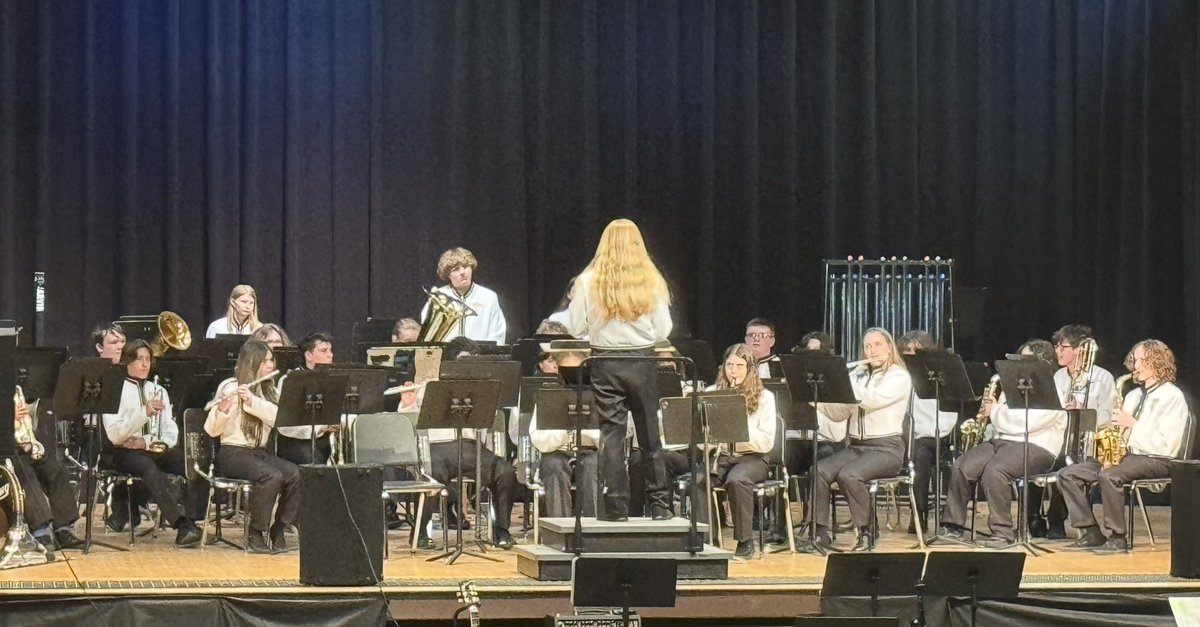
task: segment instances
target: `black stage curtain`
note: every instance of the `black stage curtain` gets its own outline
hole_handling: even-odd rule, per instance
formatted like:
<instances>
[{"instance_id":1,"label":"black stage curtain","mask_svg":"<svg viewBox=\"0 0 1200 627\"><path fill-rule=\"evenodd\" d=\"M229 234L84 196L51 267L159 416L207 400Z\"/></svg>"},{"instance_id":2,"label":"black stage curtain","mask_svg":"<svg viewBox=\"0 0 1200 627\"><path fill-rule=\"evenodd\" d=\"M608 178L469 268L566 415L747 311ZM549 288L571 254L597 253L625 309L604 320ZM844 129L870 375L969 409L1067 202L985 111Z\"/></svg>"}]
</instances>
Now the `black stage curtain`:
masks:
<instances>
[{"instance_id":1,"label":"black stage curtain","mask_svg":"<svg viewBox=\"0 0 1200 627\"><path fill-rule=\"evenodd\" d=\"M720 347L741 337L741 325L754 314L776 319L783 347L822 322L821 259L852 254L954 257L959 285L992 287L984 329L959 329L983 337L986 359L1073 320L1094 325L1113 365L1136 338L1160 336L1185 356L1200 356L1200 131L1197 88L1200 11L1192 0L928 1L387 1L113 2L14 0L0 6L0 314L32 322L32 272L47 272L46 342L79 346L92 324L123 314L176 310L199 329L222 313L231 285L246 281L259 289L261 318L282 322L294 336L325 328L347 341L353 320L415 314L442 249L463 244L479 257L478 281L499 291L514 337L525 333L557 303L569 278L587 262L604 223L621 215L639 221L675 292L678 325Z\"/></svg>"}]
</instances>

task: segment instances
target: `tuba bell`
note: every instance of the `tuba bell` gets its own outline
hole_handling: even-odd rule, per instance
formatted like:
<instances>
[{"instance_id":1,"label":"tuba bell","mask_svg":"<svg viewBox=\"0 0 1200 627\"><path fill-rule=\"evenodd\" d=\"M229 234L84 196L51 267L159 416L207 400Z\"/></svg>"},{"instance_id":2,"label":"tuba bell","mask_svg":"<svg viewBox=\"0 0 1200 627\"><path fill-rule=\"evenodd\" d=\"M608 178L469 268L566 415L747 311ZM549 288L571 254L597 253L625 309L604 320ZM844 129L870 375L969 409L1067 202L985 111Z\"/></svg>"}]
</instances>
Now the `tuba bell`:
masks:
<instances>
[{"instance_id":1,"label":"tuba bell","mask_svg":"<svg viewBox=\"0 0 1200 627\"><path fill-rule=\"evenodd\" d=\"M153 356L157 358L162 356L168 348L183 351L187 350L192 345L192 336L188 326L181 316L171 311L162 311L156 318L157 335L150 344L150 349Z\"/></svg>"},{"instance_id":2,"label":"tuba bell","mask_svg":"<svg viewBox=\"0 0 1200 627\"><path fill-rule=\"evenodd\" d=\"M477 314L462 300L454 298L436 289L421 288L429 297L427 314L422 323L420 332L418 336L418 342L443 342L448 334L465 318Z\"/></svg>"}]
</instances>

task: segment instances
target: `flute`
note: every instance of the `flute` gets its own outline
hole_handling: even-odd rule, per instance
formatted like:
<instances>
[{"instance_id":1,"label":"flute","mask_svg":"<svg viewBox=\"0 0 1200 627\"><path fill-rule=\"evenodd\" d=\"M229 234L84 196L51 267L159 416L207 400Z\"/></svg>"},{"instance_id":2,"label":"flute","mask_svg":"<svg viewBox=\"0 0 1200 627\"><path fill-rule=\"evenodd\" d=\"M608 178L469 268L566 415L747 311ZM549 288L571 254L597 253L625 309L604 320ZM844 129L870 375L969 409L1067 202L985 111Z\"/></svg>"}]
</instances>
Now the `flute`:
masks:
<instances>
[{"instance_id":1,"label":"flute","mask_svg":"<svg viewBox=\"0 0 1200 627\"><path fill-rule=\"evenodd\" d=\"M228 394L219 395L212 400L205 406L204 410L209 411L214 407L228 399L238 394L236 389ZM275 370L246 384L249 387L270 379L280 374L279 370Z\"/></svg>"}]
</instances>

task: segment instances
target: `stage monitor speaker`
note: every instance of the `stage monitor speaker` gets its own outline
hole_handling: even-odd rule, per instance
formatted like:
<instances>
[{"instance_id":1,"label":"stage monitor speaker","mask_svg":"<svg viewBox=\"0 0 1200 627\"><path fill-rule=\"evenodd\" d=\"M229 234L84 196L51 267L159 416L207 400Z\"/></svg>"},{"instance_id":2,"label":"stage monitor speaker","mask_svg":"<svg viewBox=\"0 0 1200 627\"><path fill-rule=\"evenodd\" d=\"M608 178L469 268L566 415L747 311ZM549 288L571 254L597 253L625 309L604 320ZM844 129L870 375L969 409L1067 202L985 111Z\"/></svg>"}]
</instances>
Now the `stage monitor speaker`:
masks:
<instances>
[{"instance_id":1,"label":"stage monitor speaker","mask_svg":"<svg viewBox=\"0 0 1200 627\"><path fill-rule=\"evenodd\" d=\"M375 585L382 579L384 502L381 497L383 484L382 467L376 464L350 464L339 466L324 466L306 465L300 467L301 489L301 511L299 523L299 581L305 584L323 586Z\"/></svg>"},{"instance_id":2,"label":"stage monitor speaker","mask_svg":"<svg viewBox=\"0 0 1200 627\"><path fill-rule=\"evenodd\" d=\"M1170 463L1171 489L1171 551L1170 574L1175 577L1200 578L1200 544L1189 541L1200 524L1200 461L1174 461Z\"/></svg>"}]
</instances>

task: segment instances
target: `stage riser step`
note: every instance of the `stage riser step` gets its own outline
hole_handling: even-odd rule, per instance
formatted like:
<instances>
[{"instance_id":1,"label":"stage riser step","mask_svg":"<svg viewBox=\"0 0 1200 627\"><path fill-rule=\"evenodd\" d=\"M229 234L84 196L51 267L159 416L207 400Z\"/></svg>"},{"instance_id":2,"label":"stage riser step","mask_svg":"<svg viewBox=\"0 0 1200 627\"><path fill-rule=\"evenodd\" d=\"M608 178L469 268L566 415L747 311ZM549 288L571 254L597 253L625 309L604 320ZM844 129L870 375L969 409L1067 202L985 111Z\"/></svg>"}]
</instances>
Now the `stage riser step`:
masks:
<instances>
[{"instance_id":1,"label":"stage riser step","mask_svg":"<svg viewBox=\"0 0 1200 627\"><path fill-rule=\"evenodd\" d=\"M722 580L728 578L728 564L732 557L732 552L705 545L704 550L694 555L683 552L628 552L586 553L590 556L618 558L668 557L677 560L678 579L711 580ZM542 546L516 546L518 572L529 577L542 581L571 581L572 569L573 554Z\"/></svg>"},{"instance_id":2,"label":"stage riser step","mask_svg":"<svg viewBox=\"0 0 1200 627\"><path fill-rule=\"evenodd\" d=\"M687 552L690 526L686 519L678 518L666 521L656 521L646 518L632 518L628 521L619 523L599 521L593 518L584 518L581 536L583 553L626 553ZM539 521L540 531L540 544L566 553L574 543L574 518L543 518ZM697 527L701 542L707 537L708 526L699 523Z\"/></svg>"}]
</instances>

